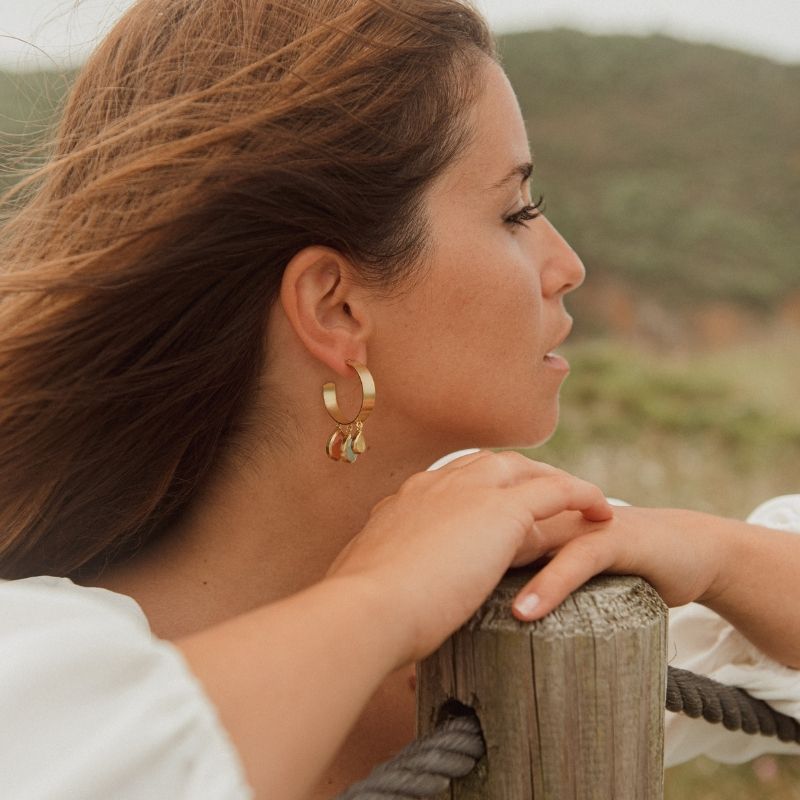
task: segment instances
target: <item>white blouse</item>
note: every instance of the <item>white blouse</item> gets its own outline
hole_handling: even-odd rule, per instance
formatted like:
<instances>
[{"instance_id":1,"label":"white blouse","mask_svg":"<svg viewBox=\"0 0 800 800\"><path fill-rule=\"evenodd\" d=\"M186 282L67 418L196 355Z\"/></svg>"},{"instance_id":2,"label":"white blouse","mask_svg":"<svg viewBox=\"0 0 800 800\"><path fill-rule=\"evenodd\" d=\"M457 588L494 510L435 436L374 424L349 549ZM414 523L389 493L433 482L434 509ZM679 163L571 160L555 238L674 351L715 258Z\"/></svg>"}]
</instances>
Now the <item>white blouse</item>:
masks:
<instances>
[{"instance_id":1,"label":"white blouse","mask_svg":"<svg viewBox=\"0 0 800 800\"><path fill-rule=\"evenodd\" d=\"M131 597L101 588L78 586L67 578L40 576L10 581L0 580L0 796L11 800L244 800L254 798L237 753L213 706L176 646L154 637L141 607Z\"/></svg>"},{"instance_id":2,"label":"white blouse","mask_svg":"<svg viewBox=\"0 0 800 800\"><path fill-rule=\"evenodd\" d=\"M782 665L765 655L730 624L710 609L694 603L669 610L668 658L671 665L705 675L724 684L740 687L779 711L800 720L800 671ZM728 731L720 724L710 724L702 719L692 719L683 714L666 711L665 725L665 766L672 766L702 754L725 763L736 763L750 760L764 753L780 753L800 755L800 744L780 742L777 738ZM766 527L800 533L800 495L787 495L771 499L757 507L747 518L748 522Z\"/></svg>"},{"instance_id":3,"label":"white blouse","mask_svg":"<svg viewBox=\"0 0 800 800\"><path fill-rule=\"evenodd\" d=\"M213 705L176 646L153 635L144 612L131 597L100 588L78 586L67 578L41 576L0 583L0 795L17 800L253 800L239 756ZM768 659L716 614L694 603L670 612L670 662L742 688L800 720L800 673ZM775 737L750 736L667 711L666 730L666 766L703 754L722 761L744 761L766 752L800 753L800 745L780 743ZM748 519L753 523L800 532L800 494L763 503Z\"/></svg>"}]
</instances>

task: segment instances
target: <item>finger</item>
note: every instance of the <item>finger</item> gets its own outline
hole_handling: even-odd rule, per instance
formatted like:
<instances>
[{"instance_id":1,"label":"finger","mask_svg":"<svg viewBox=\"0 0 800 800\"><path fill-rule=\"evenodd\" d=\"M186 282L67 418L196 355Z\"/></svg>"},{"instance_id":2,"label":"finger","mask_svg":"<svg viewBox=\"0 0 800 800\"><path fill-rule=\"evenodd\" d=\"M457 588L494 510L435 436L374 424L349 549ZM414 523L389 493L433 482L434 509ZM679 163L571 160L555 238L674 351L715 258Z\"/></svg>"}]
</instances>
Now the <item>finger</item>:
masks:
<instances>
[{"instance_id":1,"label":"finger","mask_svg":"<svg viewBox=\"0 0 800 800\"><path fill-rule=\"evenodd\" d=\"M521 566L530 563L546 554L552 556L565 545L568 541L598 530L598 526L605 527L605 522L595 522L585 519L580 511L565 511L547 519L540 518L531 527L527 533L524 544L518 549L512 566Z\"/></svg>"},{"instance_id":2,"label":"finger","mask_svg":"<svg viewBox=\"0 0 800 800\"><path fill-rule=\"evenodd\" d=\"M557 473L536 478L506 489L513 502L522 502L536 520L546 519L564 511L580 511L587 520L601 522L613 518L613 509L600 489L593 484L562 472Z\"/></svg>"},{"instance_id":3,"label":"finger","mask_svg":"<svg viewBox=\"0 0 800 800\"><path fill-rule=\"evenodd\" d=\"M539 559L545 558L548 553L547 547L543 545L545 538L541 531L540 526L534 523L528 532L524 543L517 551L510 565L512 567L519 567L531 564Z\"/></svg>"},{"instance_id":4,"label":"finger","mask_svg":"<svg viewBox=\"0 0 800 800\"><path fill-rule=\"evenodd\" d=\"M574 539L567 543L550 561L518 594L512 604L512 613L520 620L532 620L541 618L558 606L567 596L595 575L611 568L615 562L614 542L602 533L593 533Z\"/></svg>"}]
</instances>

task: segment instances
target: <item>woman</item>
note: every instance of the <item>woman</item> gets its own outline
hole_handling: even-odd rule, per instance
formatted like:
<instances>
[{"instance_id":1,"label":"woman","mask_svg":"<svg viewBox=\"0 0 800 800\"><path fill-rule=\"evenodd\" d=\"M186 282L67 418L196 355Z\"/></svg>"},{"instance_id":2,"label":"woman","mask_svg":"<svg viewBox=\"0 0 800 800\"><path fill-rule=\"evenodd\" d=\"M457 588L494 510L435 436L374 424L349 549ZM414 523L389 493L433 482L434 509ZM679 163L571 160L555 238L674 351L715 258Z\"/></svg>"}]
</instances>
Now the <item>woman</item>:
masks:
<instances>
[{"instance_id":1,"label":"woman","mask_svg":"<svg viewBox=\"0 0 800 800\"><path fill-rule=\"evenodd\" d=\"M531 446L552 434L567 364L552 352L570 332L562 298L582 283L584 268L529 195L531 156L519 109L481 17L459 0L139 0L108 35L79 77L69 97L50 162L9 198L28 197L4 228L0 353L2 378L0 564L6 697L4 756L18 797L61 791L83 797L330 797L413 738L413 662L431 651L475 610L509 566L526 563L578 536L590 540L613 513L598 488L514 453L473 452L435 471L423 471L437 456L459 448Z\"/></svg>"},{"instance_id":2,"label":"woman","mask_svg":"<svg viewBox=\"0 0 800 800\"><path fill-rule=\"evenodd\" d=\"M539 442L553 431L565 363L549 354L570 331L561 298L583 280L583 265L545 219L526 227L537 211L529 193L530 150L513 93L496 62L486 25L468 6L450 0L401 2L215 0L143 0L128 11L85 66L67 101L51 162L26 185L31 200L5 226L2 322L2 577L69 576L99 603L98 586L136 600L159 642L174 642L222 717L214 740L193 763L220 752L227 729L257 796L302 797L318 783L324 797L413 737L413 660L448 634L485 597L521 546L521 520L508 511L507 531L451 567L452 584L425 598L422 559L443 572L429 541L451 550L479 518L453 518L441 532L422 527L414 510L394 564L405 567L380 583L397 591L375 632L373 574L319 584L342 549L367 523L372 507L444 453L468 445L518 445ZM174 796L170 767L187 744L170 726L203 716L162 649L152 673L168 672L177 708L158 743L140 733L121 736L125 773L163 772L156 795ZM126 649L136 620L112 626L88 606L52 624L46 657L20 645L14 675L25 675L76 639L83 643L58 674L87 674L82 654L97 646L95 630ZM337 427L323 404L321 385L335 380L345 421L359 409L361 383L348 360L367 366L377 387L375 408L363 427L368 450L352 464L329 459L325 445ZM488 489L506 480L509 461L517 480L581 487L551 509L586 508L595 518L609 513L600 492L510 455L472 475ZM58 747L64 698L51 698L48 732L10 726L9 764ZM112 747L100 721L116 713L91 680L81 713L99 712L71 730L99 728L101 756L74 735L78 761L95 766ZM124 796L119 771L90 770L76 796ZM257 654L234 642L254 624L263 637ZM371 696L351 739L325 775L321 774ZM147 745L132 768L129 750L143 735ZM150 719L161 720L149 696L137 698ZM286 688L305 671L303 698ZM302 617L322 596L327 612ZM386 619L403 614L385 643ZM380 560L382 544L367 542L367 553ZM485 501L482 526L499 511ZM431 606L440 608L432 630L427 623ZM230 792L242 790L229 765ZM39 616L24 631L44 630ZM144 644L134 656L150 665ZM331 635L348 649L332 652ZM74 630L75 616L91 627Z\"/></svg>"}]
</instances>

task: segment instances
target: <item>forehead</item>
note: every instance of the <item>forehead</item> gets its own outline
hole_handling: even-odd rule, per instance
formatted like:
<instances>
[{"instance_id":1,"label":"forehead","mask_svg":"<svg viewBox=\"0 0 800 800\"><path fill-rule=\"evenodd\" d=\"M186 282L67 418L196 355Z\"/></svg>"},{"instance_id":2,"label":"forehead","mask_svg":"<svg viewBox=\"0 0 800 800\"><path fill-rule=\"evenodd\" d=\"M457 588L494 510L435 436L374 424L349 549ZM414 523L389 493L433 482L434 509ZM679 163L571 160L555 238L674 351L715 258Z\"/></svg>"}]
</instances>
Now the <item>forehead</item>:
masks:
<instances>
[{"instance_id":1,"label":"forehead","mask_svg":"<svg viewBox=\"0 0 800 800\"><path fill-rule=\"evenodd\" d=\"M445 190L484 190L505 176L514 165L525 163L531 160L527 134L519 105L511 85L501 67L495 63L487 61L482 68L481 78L483 86L468 117L468 123L472 129L469 143L452 168L443 172L441 186Z\"/></svg>"}]
</instances>

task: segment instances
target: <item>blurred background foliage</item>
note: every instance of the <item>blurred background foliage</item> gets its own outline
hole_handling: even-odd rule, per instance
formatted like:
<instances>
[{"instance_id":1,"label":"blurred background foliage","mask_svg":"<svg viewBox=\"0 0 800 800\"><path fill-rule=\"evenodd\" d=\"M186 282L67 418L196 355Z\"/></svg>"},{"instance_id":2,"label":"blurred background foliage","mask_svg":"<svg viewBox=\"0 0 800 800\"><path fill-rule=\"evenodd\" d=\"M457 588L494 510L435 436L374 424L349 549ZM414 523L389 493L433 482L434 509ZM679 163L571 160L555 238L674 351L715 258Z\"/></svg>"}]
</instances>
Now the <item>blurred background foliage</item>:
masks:
<instances>
[{"instance_id":1,"label":"blurred background foliage","mask_svg":"<svg viewBox=\"0 0 800 800\"><path fill-rule=\"evenodd\" d=\"M717 47L686 43L665 37L595 36L565 30L512 34L501 38L502 59L522 105L536 162L536 190L545 193L551 218L597 276L613 276L664 302L694 304L706 301L733 301L755 310L769 311L789 292L800 289L800 228L795 204L800 193L800 68Z\"/></svg>"},{"instance_id":2,"label":"blurred background foliage","mask_svg":"<svg viewBox=\"0 0 800 800\"><path fill-rule=\"evenodd\" d=\"M561 422L555 435L543 446L526 452L532 457L555 464L597 482L606 492L638 505L687 507L729 516L744 517L759 503L776 494L800 493L800 416L797 399L800 395L800 336L773 334L719 349L670 352L617 338L590 338L560 348L572 363L572 373L562 390Z\"/></svg>"},{"instance_id":3,"label":"blurred background foliage","mask_svg":"<svg viewBox=\"0 0 800 800\"><path fill-rule=\"evenodd\" d=\"M5 190L44 161L47 138L52 130L59 106L77 72L37 72L17 73L0 70L0 191Z\"/></svg>"},{"instance_id":4,"label":"blurred background foliage","mask_svg":"<svg viewBox=\"0 0 800 800\"><path fill-rule=\"evenodd\" d=\"M533 193L546 195L548 216L583 259L589 273L584 287L567 300L576 323L571 341L561 349L574 366L562 392L562 422L547 444L524 452L598 482L609 494L639 505L683 506L741 518L770 495L800 492L800 229L795 203L800 194L800 65L785 65L735 51L662 37L596 36L566 30L506 34L499 39L504 65L520 99L535 158ZM44 158L37 146L45 141L57 107L75 73L0 73L0 189L8 186ZM702 758L667 771L667 800L800 799L800 759L765 756L749 764L728 767Z\"/></svg>"}]
</instances>

